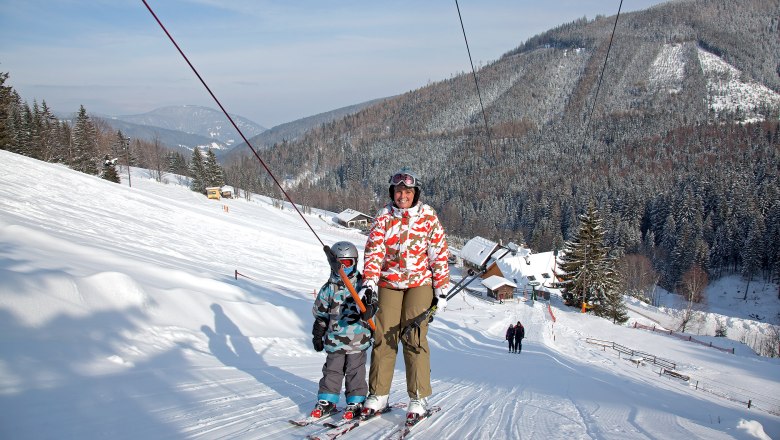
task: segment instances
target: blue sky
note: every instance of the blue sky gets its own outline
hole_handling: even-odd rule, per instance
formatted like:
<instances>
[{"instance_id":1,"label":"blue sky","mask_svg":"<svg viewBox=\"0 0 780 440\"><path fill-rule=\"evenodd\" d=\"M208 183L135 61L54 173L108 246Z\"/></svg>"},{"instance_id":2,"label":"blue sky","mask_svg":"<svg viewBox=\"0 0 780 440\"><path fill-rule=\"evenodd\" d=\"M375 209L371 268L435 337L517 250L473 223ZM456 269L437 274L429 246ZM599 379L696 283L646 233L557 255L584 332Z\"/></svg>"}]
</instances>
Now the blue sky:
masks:
<instances>
[{"instance_id":1,"label":"blue sky","mask_svg":"<svg viewBox=\"0 0 780 440\"><path fill-rule=\"evenodd\" d=\"M402 1L341 0L323 1L242 0L146 0L229 113L241 115L268 127L368 100L402 93L471 69L454 0ZM0 0L0 71L10 73L9 83L29 102L44 101L57 112L74 112L83 104L89 113L116 115L142 113L167 105L195 104L218 108L140 0ZM551 0L547 1L503 0L458 0L475 65L489 63L540 32L581 17L616 14L620 0ZM622 12L644 9L662 0L624 0Z\"/></svg>"}]
</instances>

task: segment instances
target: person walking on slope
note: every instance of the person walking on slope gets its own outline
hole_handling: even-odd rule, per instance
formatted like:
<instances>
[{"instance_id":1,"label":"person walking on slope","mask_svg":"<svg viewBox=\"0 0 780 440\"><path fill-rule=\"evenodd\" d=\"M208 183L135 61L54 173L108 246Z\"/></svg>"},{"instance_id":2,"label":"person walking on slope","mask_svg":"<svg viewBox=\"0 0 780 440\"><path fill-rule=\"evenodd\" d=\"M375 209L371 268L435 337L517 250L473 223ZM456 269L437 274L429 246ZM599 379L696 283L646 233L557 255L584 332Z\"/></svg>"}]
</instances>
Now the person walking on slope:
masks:
<instances>
[{"instance_id":1,"label":"person walking on slope","mask_svg":"<svg viewBox=\"0 0 780 440\"><path fill-rule=\"evenodd\" d=\"M515 338L515 352L520 353L522 350L522 340L525 336L525 331L522 324L519 320L515 326L514 340Z\"/></svg>"},{"instance_id":2,"label":"person walking on slope","mask_svg":"<svg viewBox=\"0 0 780 440\"><path fill-rule=\"evenodd\" d=\"M403 355L406 372L407 393L410 399L407 409L407 419L421 418L427 410L427 399L432 393L430 378L430 352L427 339L428 319L401 338L401 333L415 318L421 316L437 300L439 310L446 306L445 292L449 284L448 248L444 230L433 208L419 201L422 185L417 175L402 169L390 177L389 195L392 201L378 212L369 232L364 255L364 283L366 291L378 290L378 311L376 315L375 343L371 356L369 379L369 394L362 413L367 416L387 407L399 344L403 344Z\"/></svg>"},{"instance_id":3,"label":"person walking on slope","mask_svg":"<svg viewBox=\"0 0 780 440\"><path fill-rule=\"evenodd\" d=\"M515 348L514 343L515 333L515 329L511 323L510 323L508 328L506 332L505 338L508 342L508 346L509 350L510 353L514 352Z\"/></svg>"},{"instance_id":4,"label":"person walking on slope","mask_svg":"<svg viewBox=\"0 0 780 440\"><path fill-rule=\"evenodd\" d=\"M336 404L340 397L342 382L345 382L346 401L347 405L343 417L349 420L360 414L368 389L366 381L366 370L367 350L371 344L371 331L366 324L376 311L376 297L368 290L362 299L367 311L362 313L337 272L331 270L330 278L318 292L312 311L315 318L312 331L314 349L318 352L325 350L328 355L322 369L323 376L319 382L318 401L310 415L314 417L324 417L336 411ZM344 241L333 244L331 250L355 289L362 289L362 276L357 270L358 252L354 244Z\"/></svg>"}]
</instances>

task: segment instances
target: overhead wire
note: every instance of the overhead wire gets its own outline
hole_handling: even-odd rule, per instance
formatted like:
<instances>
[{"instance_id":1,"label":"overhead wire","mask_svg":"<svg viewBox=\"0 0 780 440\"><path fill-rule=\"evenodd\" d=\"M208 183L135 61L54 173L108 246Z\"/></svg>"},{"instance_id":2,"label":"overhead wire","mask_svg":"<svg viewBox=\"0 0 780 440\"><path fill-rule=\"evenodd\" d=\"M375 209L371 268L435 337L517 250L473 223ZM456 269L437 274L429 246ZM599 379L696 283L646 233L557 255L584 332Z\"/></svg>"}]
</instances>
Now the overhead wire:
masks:
<instances>
[{"instance_id":1,"label":"overhead wire","mask_svg":"<svg viewBox=\"0 0 780 440\"><path fill-rule=\"evenodd\" d=\"M221 103L183 51L149 5L146 0L142 0L143 3L187 63L200 81L258 160L309 229L323 247L332 272L337 272L342 281L357 305L361 313L366 311L366 307L352 283L347 276L342 265L337 260L335 255L330 248L325 244L299 209L295 203L263 160ZM370 329L375 330L375 324L372 317L367 320Z\"/></svg>"},{"instance_id":2,"label":"overhead wire","mask_svg":"<svg viewBox=\"0 0 780 440\"><path fill-rule=\"evenodd\" d=\"M613 27L603 65L600 73L596 91L589 115L583 132L581 145L582 143L583 151L585 148L585 142L588 131L590 127L600 90L605 70L607 66L610 52L615 34L618 21L622 7L623 0L620 0L618 11L616 15Z\"/></svg>"},{"instance_id":3,"label":"overhead wire","mask_svg":"<svg viewBox=\"0 0 780 440\"><path fill-rule=\"evenodd\" d=\"M260 163L301 218L309 229L314 235L321 245L325 246L325 244L299 209L297 205L270 169L263 160L224 107L183 51L149 5L146 0L141 0L154 18L173 44L205 88L247 145Z\"/></svg>"},{"instance_id":4,"label":"overhead wire","mask_svg":"<svg viewBox=\"0 0 780 440\"><path fill-rule=\"evenodd\" d=\"M493 148L487 117L482 98L473 61L471 54L468 40L462 18L461 12L459 7L458 0L455 0L456 7L458 14L461 27L464 38L469 59L472 71L472 75L474 80L484 122L488 148L495 157L496 152Z\"/></svg>"},{"instance_id":5,"label":"overhead wire","mask_svg":"<svg viewBox=\"0 0 780 440\"><path fill-rule=\"evenodd\" d=\"M483 118L488 145L494 154L488 121L480 90L476 72L471 54L468 40L463 22L462 15L459 6L458 0L455 0L455 3L459 18L460 23L466 46L468 56L472 71L472 75L474 80ZM589 129L592 120L604 75L616 30L616 28L622 7L623 0L621 0L618 9L609 42L608 48L600 74L592 106L586 121L586 125L583 131L583 135L581 144L585 149L585 137Z\"/></svg>"}]
</instances>

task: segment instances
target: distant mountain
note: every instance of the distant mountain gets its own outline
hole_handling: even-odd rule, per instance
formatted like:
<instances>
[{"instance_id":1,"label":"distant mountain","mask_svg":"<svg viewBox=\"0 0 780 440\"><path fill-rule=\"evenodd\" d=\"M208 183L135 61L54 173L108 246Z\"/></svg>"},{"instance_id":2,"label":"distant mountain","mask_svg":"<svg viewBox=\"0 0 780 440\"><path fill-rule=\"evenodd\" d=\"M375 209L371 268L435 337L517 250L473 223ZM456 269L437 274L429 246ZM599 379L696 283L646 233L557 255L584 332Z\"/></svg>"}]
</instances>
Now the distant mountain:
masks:
<instances>
[{"instance_id":1,"label":"distant mountain","mask_svg":"<svg viewBox=\"0 0 780 440\"><path fill-rule=\"evenodd\" d=\"M384 101L391 98L381 98L377 99L341 108L311 116L276 126L261 133L253 137L248 137L251 144L257 149L264 149L285 141L290 142L296 140L304 133L323 124L333 121L358 112L366 108ZM220 156L221 160L226 163L251 153L243 141L230 149L230 151Z\"/></svg>"},{"instance_id":2,"label":"distant mountain","mask_svg":"<svg viewBox=\"0 0 780 440\"><path fill-rule=\"evenodd\" d=\"M387 176L402 167L411 167L423 180L423 200L438 210L448 234L527 242L536 251L557 249L576 232L580 216L592 202L602 212L609 247L657 261L659 254L680 259L662 270L661 285L674 288L694 262L736 268L749 258L748 231L756 241L763 232L780 234L780 204L777 197L780 178L780 50L778 0L678 0L618 16L577 19L535 36L477 71L479 95L471 72L432 83L309 130L294 139L264 151L263 160L302 204L339 212L347 207L372 214L387 200ZM247 160L226 171L233 186L268 195L278 193L259 166ZM749 263L780 261L774 247ZM768 234L763 242L778 242Z\"/></svg>"},{"instance_id":3,"label":"distant mountain","mask_svg":"<svg viewBox=\"0 0 780 440\"><path fill-rule=\"evenodd\" d=\"M156 127L202 137L216 143L213 148L230 148L242 139L230 122L221 111L206 107L191 105L162 107L143 114L116 116L113 120L144 126ZM258 135L266 130L266 128L246 118L236 115L230 115L247 138ZM195 145L187 145L191 148Z\"/></svg>"},{"instance_id":4,"label":"distant mountain","mask_svg":"<svg viewBox=\"0 0 780 440\"><path fill-rule=\"evenodd\" d=\"M174 150L178 150L188 157L190 152L197 146L203 150L210 148L217 152L227 150L227 146L223 143L205 136L149 125L141 125L128 122L108 116L92 115L93 119L98 119L104 122L111 127L114 131L121 130L124 135L132 139L138 139L150 142L157 140L164 145Z\"/></svg>"}]
</instances>

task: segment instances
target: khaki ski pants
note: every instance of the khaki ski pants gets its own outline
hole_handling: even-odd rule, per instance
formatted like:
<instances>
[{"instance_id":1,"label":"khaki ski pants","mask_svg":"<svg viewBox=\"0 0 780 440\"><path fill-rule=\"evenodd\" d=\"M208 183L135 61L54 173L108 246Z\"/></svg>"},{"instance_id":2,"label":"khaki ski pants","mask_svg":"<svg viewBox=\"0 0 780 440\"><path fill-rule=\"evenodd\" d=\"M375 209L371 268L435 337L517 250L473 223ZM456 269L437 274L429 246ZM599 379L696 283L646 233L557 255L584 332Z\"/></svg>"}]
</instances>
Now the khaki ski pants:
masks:
<instances>
[{"instance_id":1,"label":"khaki ski pants","mask_svg":"<svg viewBox=\"0 0 780 440\"><path fill-rule=\"evenodd\" d=\"M414 318L422 314L430 307L433 296L432 286L427 285L399 291L383 287L378 288L378 311L375 317L376 330L374 334L375 340L371 356L369 379L369 392L376 395L389 395L396 361L401 330L407 326ZM432 392L430 381L430 353L427 339L428 323L426 319L420 326L419 330L415 329L409 331L402 341L406 376L407 392L410 398L422 398L430 396Z\"/></svg>"}]
</instances>

